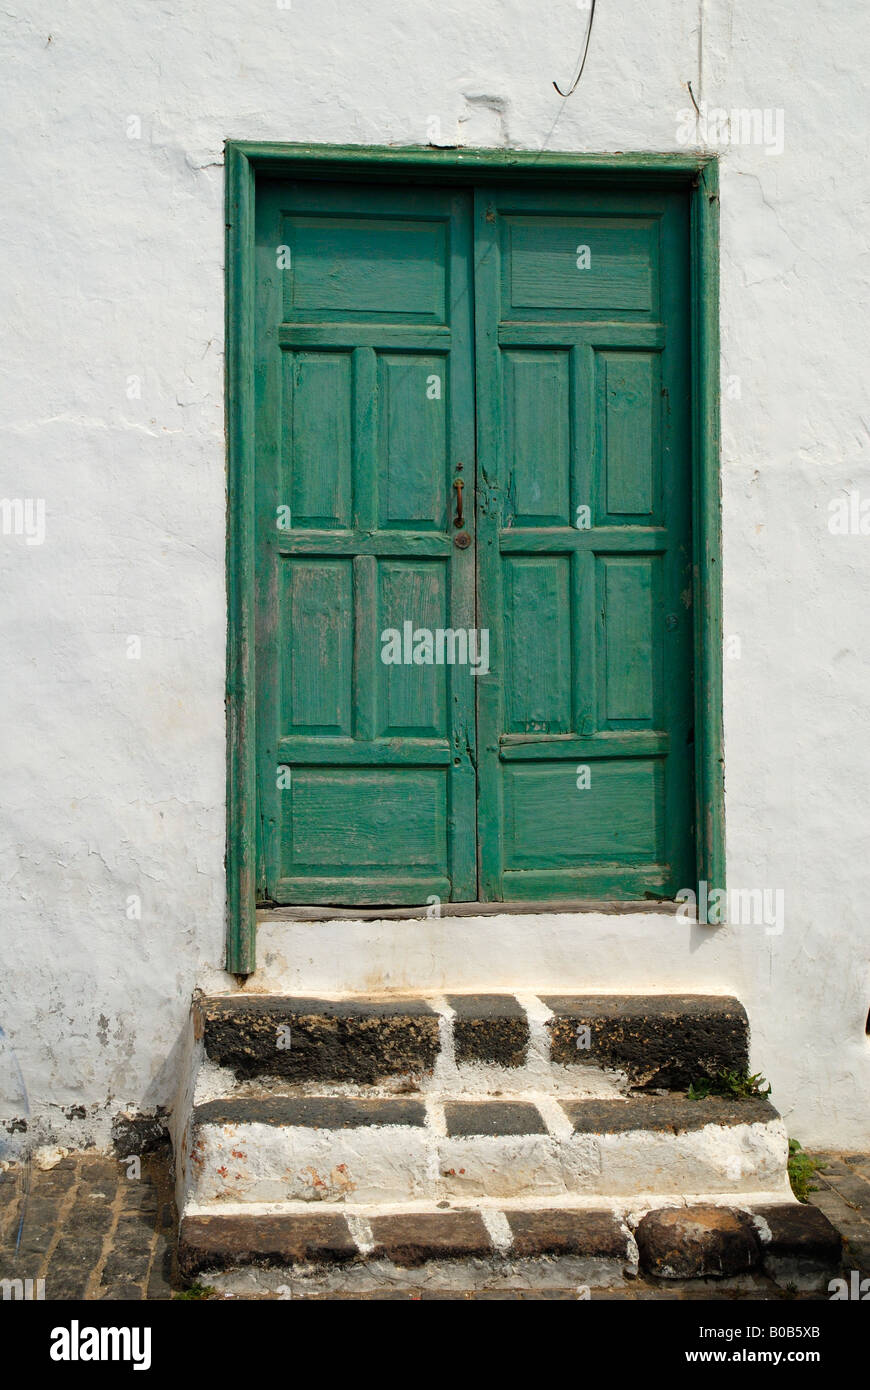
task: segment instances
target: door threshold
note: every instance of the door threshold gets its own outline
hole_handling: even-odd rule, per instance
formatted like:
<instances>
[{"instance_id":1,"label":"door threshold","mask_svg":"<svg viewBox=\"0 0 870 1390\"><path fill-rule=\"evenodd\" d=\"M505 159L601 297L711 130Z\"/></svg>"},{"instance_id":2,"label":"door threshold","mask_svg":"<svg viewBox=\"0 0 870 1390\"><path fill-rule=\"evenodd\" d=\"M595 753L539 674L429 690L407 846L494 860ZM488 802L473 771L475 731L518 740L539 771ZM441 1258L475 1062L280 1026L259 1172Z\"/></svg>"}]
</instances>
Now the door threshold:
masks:
<instances>
[{"instance_id":1,"label":"door threshold","mask_svg":"<svg viewBox=\"0 0 870 1390\"><path fill-rule=\"evenodd\" d=\"M359 921L392 920L420 920L453 917L581 913L620 915L639 913L674 913L685 904L671 900L650 899L636 900L582 900L553 901L447 902L440 904L436 915L431 907L416 905L411 906L359 907L318 905L310 906L265 906L257 909L257 923L348 920Z\"/></svg>"}]
</instances>

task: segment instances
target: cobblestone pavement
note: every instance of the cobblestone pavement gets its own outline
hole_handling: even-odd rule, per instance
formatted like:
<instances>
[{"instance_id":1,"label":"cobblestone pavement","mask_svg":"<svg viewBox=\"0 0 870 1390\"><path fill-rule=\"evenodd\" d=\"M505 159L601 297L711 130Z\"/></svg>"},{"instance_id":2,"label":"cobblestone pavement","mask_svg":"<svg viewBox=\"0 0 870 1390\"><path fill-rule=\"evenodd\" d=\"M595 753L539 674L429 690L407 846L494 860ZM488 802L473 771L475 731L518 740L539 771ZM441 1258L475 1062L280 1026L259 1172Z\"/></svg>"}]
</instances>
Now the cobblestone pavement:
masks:
<instances>
[{"instance_id":1,"label":"cobblestone pavement","mask_svg":"<svg viewBox=\"0 0 870 1390\"><path fill-rule=\"evenodd\" d=\"M864 1275L870 1275L870 1154L813 1153L812 1157L824 1165L814 1175L812 1182L817 1191L810 1191L809 1200L820 1209L838 1229L846 1242L844 1264L847 1269L856 1269Z\"/></svg>"},{"instance_id":2,"label":"cobblestone pavement","mask_svg":"<svg viewBox=\"0 0 870 1390\"><path fill-rule=\"evenodd\" d=\"M0 1172L0 1278L43 1279L45 1300L131 1300L172 1298L172 1267L176 1222L168 1160L166 1153L141 1159L141 1176L128 1178L128 1162L84 1153L62 1158L53 1168L42 1170L34 1163Z\"/></svg>"},{"instance_id":3,"label":"cobblestone pavement","mask_svg":"<svg viewBox=\"0 0 870 1390\"><path fill-rule=\"evenodd\" d=\"M0 1172L0 1279L44 1279L46 1300L133 1300L209 1296L208 1290L197 1287L185 1292L174 1270L176 1219L168 1153L161 1151L142 1160L140 1176L128 1176L128 1161L84 1153L66 1156L48 1170L33 1164ZM870 1154L813 1154L825 1166L815 1174L810 1198L840 1230L847 1243L845 1266L870 1275ZM639 1300L783 1299L793 1297L762 1276L749 1276L739 1281L652 1282L638 1278L618 1288L592 1289L591 1299ZM422 1300L447 1299L538 1301L579 1298L574 1287L561 1289L448 1293L391 1289L353 1296L358 1299Z\"/></svg>"}]
</instances>

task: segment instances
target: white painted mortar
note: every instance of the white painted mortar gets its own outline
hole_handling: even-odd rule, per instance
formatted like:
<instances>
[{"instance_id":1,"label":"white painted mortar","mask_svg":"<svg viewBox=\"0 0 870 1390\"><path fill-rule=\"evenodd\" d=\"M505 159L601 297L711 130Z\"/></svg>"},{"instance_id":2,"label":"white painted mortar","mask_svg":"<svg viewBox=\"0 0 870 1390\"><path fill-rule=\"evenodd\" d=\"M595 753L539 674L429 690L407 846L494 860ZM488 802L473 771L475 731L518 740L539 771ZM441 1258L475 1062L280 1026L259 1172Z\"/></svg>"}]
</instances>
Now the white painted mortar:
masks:
<instances>
[{"instance_id":1,"label":"white painted mortar","mask_svg":"<svg viewBox=\"0 0 870 1390\"><path fill-rule=\"evenodd\" d=\"M3 17L3 74L2 466L0 496L46 499L46 543L0 535L4 676L0 701L3 776L0 867L3 956L0 1015L25 1079L37 1134L64 1142L105 1141L113 1113L169 1103L176 1088L193 985L229 987L221 969L224 934L224 590L223 143L227 137L343 143L425 143L431 116L441 119L441 139L590 151L677 149L677 112L687 106L686 81L710 104L785 110L785 152L729 147L722 155L722 371L740 377L742 398L722 401L725 630L742 638L742 657L724 670L729 877L736 886L786 888L786 931L771 939L753 929L675 933L671 920L549 919L510 919L418 929L294 928L291 974L324 974L327 942L344 942L349 976L361 971L359 937L373 945L371 971L445 988L467 983L650 990L721 988L744 998L753 1024L753 1064L765 1071L791 1131L805 1143L870 1144L867 802L870 749L870 665L867 653L870 538L829 535L827 501L853 487L870 496L865 312L870 286L866 84L870 37L860 0L706 2L700 40L697 7L682 0L599 6L586 72L575 96L563 104L550 82L569 83L585 17L571 0L535 7L517 0L367 4L202 0L46 6L25 0ZM126 918L128 894L141 897L142 921ZM127 636L142 637L141 660L126 658ZM127 399L128 377L141 376L142 398Z\"/></svg>"}]
</instances>

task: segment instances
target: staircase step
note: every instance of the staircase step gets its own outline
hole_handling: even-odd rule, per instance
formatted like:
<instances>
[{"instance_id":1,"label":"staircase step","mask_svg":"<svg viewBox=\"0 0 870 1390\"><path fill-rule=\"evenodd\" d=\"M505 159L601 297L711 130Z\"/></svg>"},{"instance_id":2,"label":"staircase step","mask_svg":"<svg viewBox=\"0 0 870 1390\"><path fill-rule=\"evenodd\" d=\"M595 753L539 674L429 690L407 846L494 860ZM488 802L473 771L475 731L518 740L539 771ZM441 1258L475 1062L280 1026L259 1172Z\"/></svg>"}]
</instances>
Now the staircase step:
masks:
<instances>
[{"instance_id":1,"label":"staircase step","mask_svg":"<svg viewBox=\"0 0 870 1390\"><path fill-rule=\"evenodd\" d=\"M559 1102L572 1124L575 1134L611 1135L641 1130L648 1132L688 1133L711 1125L728 1126L766 1124L779 1118L775 1107L765 1097L748 1097L737 1101L712 1096L702 1100L691 1100L679 1093L660 1096L641 1095L613 1101L581 1100Z\"/></svg>"},{"instance_id":2,"label":"staircase step","mask_svg":"<svg viewBox=\"0 0 870 1390\"><path fill-rule=\"evenodd\" d=\"M534 1257L570 1254L613 1261L615 1274L636 1269L636 1254L628 1227L614 1212L593 1210L528 1210L484 1215L480 1210L458 1208L447 1211L429 1210L395 1213L374 1212L361 1223L336 1212L314 1215L291 1213L194 1215L183 1218L179 1242L179 1267L186 1277L252 1265L264 1268L385 1260L401 1268L418 1268L432 1261L513 1256Z\"/></svg>"},{"instance_id":3,"label":"staircase step","mask_svg":"<svg viewBox=\"0 0 870 1390\"><path fill-rule=\"evenodd\" d=\"M523 1001L510 994L449 995L439 1001L414 997L326 999L239 993L205 998L198 1005L207 1056L212 1063L232 1070L239 1082L269 1076L297 1083L376 1085L405 1077L421 1087L439 1068L474 1077L489 1069L509 1087L511 1073L523 1068L548 1068L556 1075L601 1073L620 1076L625 1088L684 1090L690 1083L726 1070L744 1071L748 1064L748 1021L738 1000L721 996L547 996Z\"/></svg>"},{"instance_id":4,"label":"staircase step","mask_svg":"<svg viewBox=\"0 0 870 1390\"><path fill-rule=\"evenodd\" d=\"M547 1135L547 1128L537 1107L530 1101L449 1101L444 1104L444 1111L447 1137L454 1138L493 1136Z\"/></svg>"},{"instance_id":5,"label":"staircase step","mask_svg":"<svg viewBox=\"0 0 870 1390\"><path fill-rule=\"evenodd\" d=\"M253 1264L266 1267L316 1263L337 1263L358 1258L360 1251L350 1232L346 1219L338 1214L317 1212L309 1214L229 1215L184 1216L181 1225L178 1249L178 1267L186 1278L206 1270L211 1271Z\"/></svg>"},{"instance_id":6,"label":"staircase step","mask_svg":"<svg viewBox=\"0 0 870 1390\"><path fill-rule=\"evenodd\" d=\"M642 1271L657 1278L722 1276L762 1270L785 1286L821 1290L841 1266L841 1241L835 1230L819 1210L792 1202L764 1206L689 1204L639 1214L607 1208L542 1207L423 1209L391 1213L375 1207L365 1217L336 1212L185 1214L180 1229L179 1266L186 1278L198 1277L226 1289L281 1289L295 1294L321 1290L354 1290L420 1281L430 1288L440 1286L490 1288L530 1285L560 1287L580 1282L590 1286L614 1286Z\"/></svg>"},{"instance_id":7,"label":"staircase step","mask_svg":"<svg viewBox=\"0 0 870 1390\"><path fill-rule=\"evenodd\" d=\"M265 1125L337 1130L367 1126L411 1125L422 1126L426 1124L426 1109L423 1101L392 1098L313 1096L279 1096L268 1095L258 1098L233 1098L208 1102L194 1108L194 1125L236 1125L256 1123Z\"/></svg>"},{"instance_id":8,"label":"staircase step","mask_svg":"<svg viewBox=\"0 0 870 1390\"><path fill-rule=\"evenodd\" d=\"M530 1095L471 1101L432 1096L425 1099L263 1095L258 1097L219 1099L194 1107L187 1196L196 1203L330 1201L397 1203L456 1198L548 1196L583 1193L612 1197L646 1193L787 1191L787 1137L775 1108L765 1099L693 1101L679 1094L595 1100Z\"/></svg>"},{"instance_id":9,"label":"staircase step","mask_svg":"<svg viewBox=\"0 0 870 1390\"><path fill-rule=\"evenodd\" d=\"M522 1066L527 1057L530 1040L530 1028L527 1014L517 999L510 995L478 994L474 995L448 995L447 1001L455 1016L453 1022L454 1053L457 1064L478 1062L494 1064L512 1068Z\"/></svg>"},{"instance_id":10,"label":"staircase step","mask_svg":"<svg viewBox=\"0 0 870 1390\"><path fill-rule=\"evenodd\" d=\"M748 1021L744 1008L736 998L713 996L543 996L541 1001L554 1015L548 1024L553 1062L611 1067L625 1071L633 1087L686 1089L692 1081L724 1071L743 1072L748 1069Z\"/></svg>"},{"instance_id":11,"label":"staircase step","mask_svg":"<svg viewBox=\"0 0 870 1390\"><path fill-rule=\"evenodd\" d=\"M422 998L384 1000L335 1000L241 994L208 998L201 1003L206 1055L212 1060L233 1069L239 1079L269 1074L295 1079L374 1082L386 1076L431 1070L435 1063L439 1046L439 1017Z\"/></svg>"}]
</instances>

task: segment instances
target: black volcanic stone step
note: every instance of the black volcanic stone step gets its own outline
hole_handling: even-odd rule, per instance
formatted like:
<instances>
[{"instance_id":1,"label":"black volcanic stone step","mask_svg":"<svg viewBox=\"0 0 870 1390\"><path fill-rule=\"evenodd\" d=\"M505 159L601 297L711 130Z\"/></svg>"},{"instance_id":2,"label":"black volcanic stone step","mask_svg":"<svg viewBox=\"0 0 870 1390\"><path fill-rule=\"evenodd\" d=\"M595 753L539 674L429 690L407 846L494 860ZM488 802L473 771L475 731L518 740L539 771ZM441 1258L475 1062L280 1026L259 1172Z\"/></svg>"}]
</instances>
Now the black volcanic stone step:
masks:
<instances>
[{"instance_id":1,"label":"black volcanic stone step","mask_svg":"<svg viewBox=\"0 0 870 1390\"><path fill-rule=\"evenodd\" d=\"M531 1211L507 1210L505 1214L513 1237L511 1254L520 1257L571 1255L619 1259L630 1263L629 1236L613 1213L605 1211L545 1209Z\"/></svg>"},{"instance_id":2,"label":"black volcanic stone step","mask_svg":"<svg viewBox=\"0 0 870 1390\"><path fill-rule=\"evenodd\" d=\"M355 1259L358 1252L343 1215L335 1213L321 1214L273 1214L266 1216L245 1213L241 1215L185 1216L181 1223L178 1247L179 1270L187 1278L205 1269L218 1270L248 1265L281 1267L298 1263L319 1262L336 1263Z\"/></svg>"},{"instance_id":3,"label":"black volcanic stone step","mask_svg":"<svg viewBox=\"0 0 870 1390\"><path fill-rule=\"evenodd\" d=\"M373 1218L370 1223L375 1245L371 1259L386 1258L401 1266L412 1267L434 1259L454 1259L485 1256L493 1254L491 1239L479 1212L458 1210L445 1212L386 1215Z\"/></svg>"},{"instance_id":4,"label":"black volcanic stone step","mask_svg":"<svg viewBox=\"0 0 870 1390\"><path fill-rule=\"evenodd\" d=\"M810 1205L790 1203L756 1208L756 1215L763 1220L770 1234L765 1231L762 1235L765 1272L784 1284L793 1283L798 1287L822 1283L841 1269L843 1262L843 1241L840 1233L820 1209Z\"/></svg>"},{"instance_id":5,"label":"black volcanic stone step","mask_svg":"<svg viewBox=\"0 0 870 1390\"><path fill-rule=\"evenodd\" d=\"M199 1105L194 1109L194 1122L198 1125L250 1124L257 1123L277 1127L301 1127L333 1130L371 1126L425 1126L426 1112L423 1102L398 1098L295 1097L266 1097L220 1099Z\"/></svg>"},{"instance_id":6,"label":"black volcanic stone step","mask_svg":"<svg viewBox=\"0 0 870 1390\"><path fill-rule=\"evenodd\" d=\"M233 1068L239 1080L269 1074L298 1080L353 1081L370 1084L388 1076L428 1071L433 1067L439 1050L438 1015L422 1000L413 998L387 1001L362 999L334 1000L315 998L234 995L207 998L200 1003L206 1054L211 1060Z\"/></svg>"},{"instance_id":7,"label":"black volcanic stone step","mask_svg":"<svg viewBox=\"0 0 870 1390\"><path fill-rule=\"evenodd\" d=\"M460 1063L473 1062L495 1063L505 1067L519 1067L525 1063L529 1042L529 1026L526 1012L513 996L500 994L448 995L448 1003L455 1012L453 1027L456 1061Z\"/></svg>"},{"instance_id":8,"label":"black volcanic stone step","mask_svg":"<svg viewBox=\"0 0 870 1390\"><path fill-rule=\"evenodd\" d=\"M726 1126L769 1122L778 1119L778 1112L766 1098L751 1098L732 1101L713 1097L695 1101L683 1096L634 1096L624 1099L560 1101L561 1107L572 1123L575 1133L608 1134L640 1130L677 1133L694 1131L711 1124Z\"/></svg>"},{"instance_id":9,"label":"black volcanic stone step","mask_svg":"<svg viewBox=\"0 0 870 1390\"><path fill-rule=\"evenodd\" d=\"M726 1070L745 1072L748 1068L748 1020L743 1007L736 998L715 996L637 996L593 995L585 996L542 996L543 1002L555 1016L548 1022L553 1062L610 1067L625 1071L635 1087L686 1089L690 1083Z\"/></svg>"},{"instance_id":10,"label":"black volcanic stone step","mask_svg":"<svg viewBox=\"0 0 870 1390\"><path fill-rule=\"evenodd\" d=\"M466 1102L446 1102L444 1108L448 1134L450 1138L507 1135L513 1136L547 1134L547 1129L537 1108L529 1102L470 1101Z\"/></svg>"}]
</instances>

